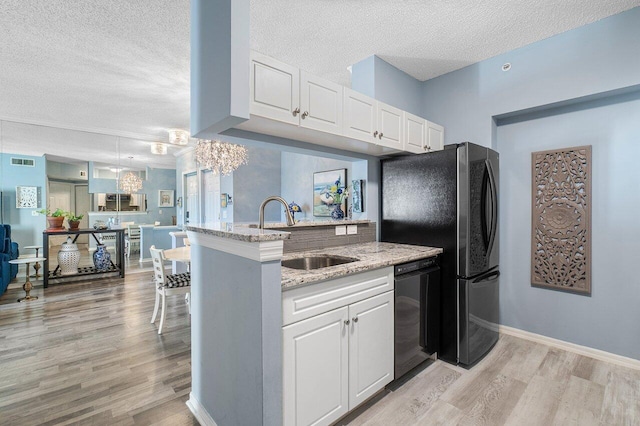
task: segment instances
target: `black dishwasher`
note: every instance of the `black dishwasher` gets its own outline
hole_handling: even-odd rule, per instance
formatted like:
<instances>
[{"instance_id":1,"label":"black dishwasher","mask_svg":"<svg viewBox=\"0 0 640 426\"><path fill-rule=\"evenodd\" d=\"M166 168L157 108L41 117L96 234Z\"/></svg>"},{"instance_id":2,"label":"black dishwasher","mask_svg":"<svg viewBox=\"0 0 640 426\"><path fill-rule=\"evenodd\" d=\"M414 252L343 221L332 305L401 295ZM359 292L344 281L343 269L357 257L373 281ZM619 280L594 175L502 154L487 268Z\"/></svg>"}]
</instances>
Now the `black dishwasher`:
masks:
<instances>
[{"instance_id":1,"label":"black dishwasher","mask_svg":"<svg viewBox=\"0 0 640 426\"><path fill-rule=\"evenodd\" d=\"M439 349L440 291L440 270L438 257L432 257L394 266L395 282L395 370L394 379L399 378L418 365L426 360Z\"/></svg>"}]
</instances>

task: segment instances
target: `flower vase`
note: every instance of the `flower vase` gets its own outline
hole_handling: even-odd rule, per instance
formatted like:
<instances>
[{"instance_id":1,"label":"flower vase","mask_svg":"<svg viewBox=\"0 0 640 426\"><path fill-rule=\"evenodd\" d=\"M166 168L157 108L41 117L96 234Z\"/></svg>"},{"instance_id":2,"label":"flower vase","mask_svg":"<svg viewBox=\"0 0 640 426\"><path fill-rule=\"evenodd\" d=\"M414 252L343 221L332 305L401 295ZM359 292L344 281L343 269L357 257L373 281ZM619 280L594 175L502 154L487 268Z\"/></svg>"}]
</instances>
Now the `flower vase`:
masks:
<instances>
[{"instance_id":1,"label":"flower vase","mask_svg":"<svg viewBox=\"0 0 640 426\"><path fill-rule=\"evenodd\" d=\"M104 244L100 244L96 246L96 250L93 254L93 260L96 271L108 271L111 265L111 256Z\"/></svg>"},{"instance_id":2,"label":"flower vase","mask_svg":"<svg viewBox=\"0 0 640 426\"><path fill-rule=\"evenodd\" d=\"M344 213L341 207L343 205L339 204L334 204L334 207L331 212L331 218L335 220L340 220L344 219Z\"/></svg>"}]
</instances>

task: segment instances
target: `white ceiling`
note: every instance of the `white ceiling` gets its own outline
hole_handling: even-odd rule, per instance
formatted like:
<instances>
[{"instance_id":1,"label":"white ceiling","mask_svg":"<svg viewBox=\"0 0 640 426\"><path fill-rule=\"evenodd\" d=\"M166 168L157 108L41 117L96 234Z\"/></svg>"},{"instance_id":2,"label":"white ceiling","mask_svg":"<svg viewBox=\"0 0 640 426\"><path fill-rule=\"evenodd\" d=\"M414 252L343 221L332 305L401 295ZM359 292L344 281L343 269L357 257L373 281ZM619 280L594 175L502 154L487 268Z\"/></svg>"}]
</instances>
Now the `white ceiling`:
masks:
<instances>
[{"instance_id":1,"label":"white ceiling","mask_svg":"<svg viewBox=\"0 0 640 426\"><path fill-rule=\"evenodd\" d=\"M41 151L74 158L97 160L107 152L107 134L124 136L121 156L134 155L136 161L157 167L172 167L173 158L149 155L149 140L167 141L167 128L189 128L189 0L132 1L128 0L86 0L78 3L65 0L2 0L0 7L0 119L48 126L26 126L22 130L5 121L6 137L4 152L20 148L20 153L37 155ZM375 54L418 79L425 80L553 35L640 5L640 0L548 0L526 1L405 0L401 1L375 0L251 0L251 47L313 73L348 86L350 82L347 66ZM51 127L88 131L94 134L55 132Z\"/></svg>"}]
</instances>

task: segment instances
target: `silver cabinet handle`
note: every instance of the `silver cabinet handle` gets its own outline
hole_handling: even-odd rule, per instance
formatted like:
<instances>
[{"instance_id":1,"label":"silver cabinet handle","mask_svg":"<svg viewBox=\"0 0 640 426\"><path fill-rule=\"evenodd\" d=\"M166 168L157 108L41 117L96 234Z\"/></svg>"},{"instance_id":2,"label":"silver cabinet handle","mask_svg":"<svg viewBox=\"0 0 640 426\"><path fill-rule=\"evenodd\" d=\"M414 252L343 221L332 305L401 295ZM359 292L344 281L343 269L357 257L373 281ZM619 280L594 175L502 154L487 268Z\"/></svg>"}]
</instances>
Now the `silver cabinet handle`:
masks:
<instances>
[{"instance_id":1,"label":"silver cabinet handle","mask_svg":"<svg viewBox=\"0 0 640 426\"><path fill-rule=\"evenodd\" d=\"M346 325L349 325L350 323L350 319L349 321L348 319L344 321L345 326Z\"/></svg>"},{"instance_id":2,"label":"silver cabinet handle","mask_svg":"<svg viewBox=\"0 0 640 426\"><path fill-rule=\"evenodd\" d=\"M310 114L306 111L302 113L301 118L304 119Z\"/></svg>"},{"instance_id":3,"label":"silver cabinet handle","mask_svg":"<svg viewBox=\"0 0 640 426\"><path fill-rule=\"evenodd\" d=\"M382 139L383 135L382 131L381 133L380 131L379 138L380 139Z\"/></svg>"},{"instance_id":4,"label":"silver cabinet handle","mask_svg":"<svg viewBox=\"0 0 640 426\"><path fill-rule=\"evenodd\" d=\"M358 317L355 317L351 319L354 321L352 322L357 323L358 321Z\"/></svg>"},{"instance_id":5,"label":"silver cabinet handle","mask_svg":"<svg viewBox=\"0 0 640 426\"><path fill-rule=\"evenodd\" d=\"M379 132L377 130L373 132L374 139L376 137L377 137Z\"/></svg>"},{"instance_id":6,"label":"silver cabinet handle","mask_svg":"<svg viewBox=\"0 0 640 426\"><path fill-rule=\"evenodd\" d=\"M298 106L292 113L292 114L294 117L297 116L298 113L300 113L300 109Z\"/></svg>"}]
</instances>

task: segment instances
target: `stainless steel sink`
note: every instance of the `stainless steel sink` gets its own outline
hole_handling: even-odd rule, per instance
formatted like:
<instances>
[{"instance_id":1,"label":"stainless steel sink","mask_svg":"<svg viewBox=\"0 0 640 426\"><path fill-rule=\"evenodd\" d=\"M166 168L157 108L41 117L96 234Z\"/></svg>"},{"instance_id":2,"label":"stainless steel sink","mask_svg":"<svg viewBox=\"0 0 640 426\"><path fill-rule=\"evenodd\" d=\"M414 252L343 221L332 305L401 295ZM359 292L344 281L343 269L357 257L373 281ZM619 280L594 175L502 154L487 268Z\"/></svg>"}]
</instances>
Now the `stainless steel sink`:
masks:
<instances>
[{"instance_id":1,"label":"stainless steel sink","mask_svg":"<svg viewBox=\"0 0 640 426\"><path fill-rule=\"evenodd\" d=\"M308 257L297 258L282 261L282 266L289 268L303 270L311 270L349 263L357 261L360 259L340 256L310 256Z\"/></svg>"}]
</instances>

